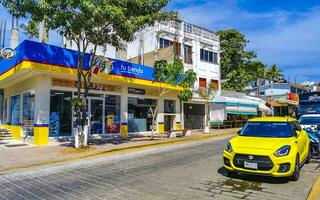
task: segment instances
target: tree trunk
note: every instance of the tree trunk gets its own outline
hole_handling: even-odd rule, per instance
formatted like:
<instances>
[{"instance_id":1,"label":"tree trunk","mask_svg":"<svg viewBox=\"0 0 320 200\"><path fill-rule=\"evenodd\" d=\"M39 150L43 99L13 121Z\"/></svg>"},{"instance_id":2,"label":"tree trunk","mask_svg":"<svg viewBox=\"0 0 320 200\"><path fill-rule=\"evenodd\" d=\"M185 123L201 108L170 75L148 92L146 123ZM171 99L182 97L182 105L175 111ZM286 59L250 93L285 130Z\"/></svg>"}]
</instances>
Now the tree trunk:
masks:
<instances>
[{"instance_id":1,"label":"tree trunk","mask_svg":"<svg viewBox=\"0 0 320 200\"><path fill-rule=\"evenodd\" d=\"M208 122L209 121L208 118L209 120L208 116L208 112L210 108L209 109L209 104L207 103L204 105L206 106L205 111L205 126L204 133L209 133L209 129Z\"/></svg>"},{"instance_id":2,"label":"tree trunk","mask_svg":"<svg viewBox=\"0 0 320 200\"><path fill-rule=\"evenodd\" d=\"M154 129L155 124L155 120L157 116L158 102L157 105L153 111L152 106L150 106L150 110L152 115L152 122L151 131L152 129L151 136L151 140L153 140L155 135L154 133L155 131L155 127Z\"/></svg>"}]
</instances>

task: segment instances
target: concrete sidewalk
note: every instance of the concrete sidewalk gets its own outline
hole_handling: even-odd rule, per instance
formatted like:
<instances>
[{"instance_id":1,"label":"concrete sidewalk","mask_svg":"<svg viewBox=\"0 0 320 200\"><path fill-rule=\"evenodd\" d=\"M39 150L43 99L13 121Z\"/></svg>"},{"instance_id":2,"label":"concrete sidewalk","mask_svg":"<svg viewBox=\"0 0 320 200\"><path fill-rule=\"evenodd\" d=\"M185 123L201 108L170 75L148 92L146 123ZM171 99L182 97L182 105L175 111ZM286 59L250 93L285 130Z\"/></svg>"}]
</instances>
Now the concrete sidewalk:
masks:
<instances>
[{"instance_id":1,"label":"concrete sidewalk","mask_svg":"<svg viewBox=\"0 0 320 200\"><path fill-rule=\"evenodd\" d=\"M192 132L192 137L164 138L156 138L152 140L148 137L133 137L125 138L117 137L92 140L89 142L90 146L90 149L82 152L74 152L73 143L69 142L57 143L53 143L43 147L30 146L24 147L16 147L6 148L0 145L0 174L9 171L36 166L73 160L99 155L117 151L123 151L138 148L176 143L185 142L190 142L194 140L201 140L234 133L239 129L223 129L221 130L211 130L210 133L205 134L201 132Z\"/></svg>"}]
</instances>

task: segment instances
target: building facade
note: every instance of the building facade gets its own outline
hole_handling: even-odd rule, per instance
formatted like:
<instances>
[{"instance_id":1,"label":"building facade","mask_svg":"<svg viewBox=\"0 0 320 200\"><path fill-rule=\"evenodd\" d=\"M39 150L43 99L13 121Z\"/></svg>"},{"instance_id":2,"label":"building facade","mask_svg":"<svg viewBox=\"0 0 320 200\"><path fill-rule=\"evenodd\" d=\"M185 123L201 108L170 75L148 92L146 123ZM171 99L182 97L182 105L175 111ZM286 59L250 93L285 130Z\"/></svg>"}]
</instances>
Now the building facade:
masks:
<instances>
[{"instance_id":1,"label":"building facade","mask_svg":"<svg viewBox=\"0 0 320 200\"><path fill-rule=\"evenodd\" d=\"M1 114L0 125L10 129L15 139L20 140L25 139L37 145L46 145L50 139L61 139L72 137L75 117L73 110L73 99L78 95L76 90L77 80L77 52L72 50L50 45L29 41L25 41L16 48L14 57L0 60L0 100ZM129 134L142 134L147 135L151 133L152 126L152 117L150 107L160 106L155 126L156 132L161 133L168 129L181 129L180 102L177 97L178 91L182 89L176 86L164 84L171 91L158 100L158 83L153 80L153 67L146 66L110 58L102 58L109 63L103 67L108 68L108 73L102 69L94 71L87 104L88 110L89 132L90 136L104 136L118 134L125 136ZM91 55L86 53L84 61L84 70L88 72Z\"/></svg>"},{"instance_id":2,"label":"building facade","mask_svg":"<svg viewBox=\"0 0 320 200\"><path fill-rule=\"evenodd\" d=\"M136 34L136 39L129 43L124 44L124 49L117 52L115 48L108 44L98 47L97 52L98 55L124 60L143 65L153 66L155 61L164 59L171 63L175 58L179 58L183 61L185 70L192 69L197 75L197 80L193 89L195 92L199 88L213 87L218 95L221 89L220 58L220 43L219 38L214 32L186 22L174 21L157 23L151 27L146 28ZM205 111L209 114L202 98L195 93L191 102L182 102L182 124L184 128L191 129L203 129L205 126ZM76 49L76 45L69 41L64 41L65 48ZM88 51L91 51L89 46Z\"/></svg>"},{"instance_id":3,"label":"building facade","mask_svg":"<svg viewBox=\"0 0 320 200\"><path fill-rule=\"evenodd\" d=\"M266 101L272 109L273 116L296 116L297 109L299 102L299 94L302 94L311 90L307 87L302 85L290 83L269 83L253 87L249 85L246 89L248 95L258 97Z\"/></svg>"}]
</instances>

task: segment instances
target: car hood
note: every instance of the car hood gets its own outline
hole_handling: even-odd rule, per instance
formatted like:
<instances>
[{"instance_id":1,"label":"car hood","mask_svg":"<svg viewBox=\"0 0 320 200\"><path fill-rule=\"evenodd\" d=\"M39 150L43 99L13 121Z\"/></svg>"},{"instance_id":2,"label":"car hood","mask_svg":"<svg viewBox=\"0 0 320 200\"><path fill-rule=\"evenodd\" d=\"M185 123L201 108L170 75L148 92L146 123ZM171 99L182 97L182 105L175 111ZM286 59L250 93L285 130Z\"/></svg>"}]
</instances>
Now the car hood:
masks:
<instances>
[{"instance_id":1,"label":"car hood","mask_svg":"<svg viewBox=\"0 0 320 200\"><path fill-rule=\"evenodd\" d=\"M230 140L230 142L232 146L232 148L236 150L238 148L255 149L274 150L276 151L277 150L283 146L289 144L291 140L291 138L276 138L258 137L240 136L236 136L236 137Z\"/></svg>"}]
</instances>

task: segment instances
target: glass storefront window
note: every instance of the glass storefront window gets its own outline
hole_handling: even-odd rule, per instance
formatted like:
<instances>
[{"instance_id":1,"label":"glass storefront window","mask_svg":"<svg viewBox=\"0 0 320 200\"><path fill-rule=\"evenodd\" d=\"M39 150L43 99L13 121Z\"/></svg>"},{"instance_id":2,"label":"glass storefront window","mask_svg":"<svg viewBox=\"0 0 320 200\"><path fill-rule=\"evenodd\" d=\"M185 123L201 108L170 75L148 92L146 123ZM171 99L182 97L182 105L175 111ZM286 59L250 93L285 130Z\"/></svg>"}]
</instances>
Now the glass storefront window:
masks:
<instances>
[{"instance_id":1,"label":"glass storefront window","mask_svg":"<svg viewBox=\"0 0 320 200\"><path fill-rule=\"evenodd\" d=\"M22 123L24 131L24 135L29 136L33 136L34 118L35 100L35 94L30 92L28 92L23 94L23 106L22 119Z\"/></svg>"},{"instance_id":2,"label":"glass storefront window","mask_svg":"<svg viewBox=\"0 0 320 200\"><path fill-rule=\"evenodd\" d=\"M164 100L164 113L175 113L175 101L173 100Z\"/></svg>"},{"instance_id":3,"label":"glass storefront window","mask_svg":"<svg viewBox=\"0 0 320 200\"><path fill-rule=\"evenodd\" d=\"M119 133L120 131L120 96L114 95L106 95L105 98L105 132L108 133Z\"/></svg>"},{"instance_id":4,"label":"glass storefront window","mask_svg":"<svg viewBox=\"0 0 320 200\"><path fill-rule=\"evenodd\" d=\"M20 95L16 95L11 97L11 107L10 111L11 117L10 119L11 125L20 125Z\"/></svg>"},{"instance_id":5,"label":"glass storefront window","mask_svg":"<svg viewBox=\"0 0 320 200\"><path fill-rule=\"evenodd\" d=\"M154 109L155 109L157 102L156 100L152 99L129 97L128 100L128 128L129 132L140 132L151 131L152 125L152 115L150 109L150 105Z\"/></svg>"},{"instance_id":6,"label":"glass storefront window","mask_svg":"<svg viewBox=\"0 0 320 200\"><path fill-rule=\"evenodd\" d=\"M50 137L67 136L71 136L72 130L71 126L72 122L72 92L60 91L55 90L51 90L50 95L50 104L49 135Z\"/></svg>"}]
</instances>

